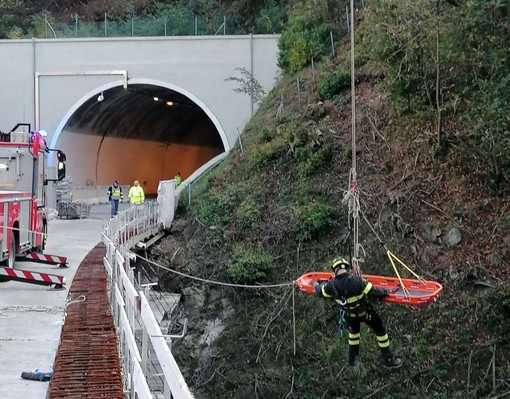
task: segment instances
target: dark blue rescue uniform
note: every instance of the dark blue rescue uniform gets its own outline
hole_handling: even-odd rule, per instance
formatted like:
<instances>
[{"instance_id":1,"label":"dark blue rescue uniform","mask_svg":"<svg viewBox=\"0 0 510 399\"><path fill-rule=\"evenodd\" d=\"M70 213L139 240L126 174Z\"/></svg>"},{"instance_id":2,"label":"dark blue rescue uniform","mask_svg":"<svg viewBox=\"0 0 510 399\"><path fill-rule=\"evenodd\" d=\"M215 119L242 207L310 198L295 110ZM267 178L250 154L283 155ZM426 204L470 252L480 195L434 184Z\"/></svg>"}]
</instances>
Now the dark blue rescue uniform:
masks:
<instances>
[{"instance_id":1,"label":"dark blue rescue uniform","mask_svg":"<svg viewBox=\"0 0 510 399\"><path fill-rule=\"evenodd\" d=\"M346 272L342 274L336 275L335 279L326 283L315 285L315 291L318 297L330 298L339 304L344 311L345 320L349 328L349 365L354 366L356 358L359 354L360 336L360 328L362 322L366 323L375 332L378 344L381 351L384 365L388 367L399 367L401 363L400 359L394 359L391 353L389 339L385 328L381 319L368 300L368 297L382 298L390 294L390 290L374 287L372 283L358 276Z\"/></svg>"}]
</instances>

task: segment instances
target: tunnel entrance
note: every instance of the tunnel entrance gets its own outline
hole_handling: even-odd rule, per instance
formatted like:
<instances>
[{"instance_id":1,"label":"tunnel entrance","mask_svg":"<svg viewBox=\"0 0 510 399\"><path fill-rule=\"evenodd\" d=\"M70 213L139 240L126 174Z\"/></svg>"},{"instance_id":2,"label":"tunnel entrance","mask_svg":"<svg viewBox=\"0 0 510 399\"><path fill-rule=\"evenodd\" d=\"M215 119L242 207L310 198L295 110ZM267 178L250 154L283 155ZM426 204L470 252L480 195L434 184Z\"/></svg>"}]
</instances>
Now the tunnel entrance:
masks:
<instances>
[{"instance_id":1,"label":"tunnel entrance","mask_svg":"<svg viewBox=\"0 0 510 399\"><path fill-rule=\"evenodd\" d=\"M121 86L112 87L100 92L84 101L71 115L59 134L56 146L67 154L67 173L75 187L89 185L95 186L108 185L117 180L122 184L132 184L134 180L139 180L147 195L156 193L159 181L171 179L179 172L183 180L192 174L195 170L226 150L224 143L216 125L202 108L187 96L175 90L151 84L130 84L126 89Z\"/></svg>"}]
</instances>

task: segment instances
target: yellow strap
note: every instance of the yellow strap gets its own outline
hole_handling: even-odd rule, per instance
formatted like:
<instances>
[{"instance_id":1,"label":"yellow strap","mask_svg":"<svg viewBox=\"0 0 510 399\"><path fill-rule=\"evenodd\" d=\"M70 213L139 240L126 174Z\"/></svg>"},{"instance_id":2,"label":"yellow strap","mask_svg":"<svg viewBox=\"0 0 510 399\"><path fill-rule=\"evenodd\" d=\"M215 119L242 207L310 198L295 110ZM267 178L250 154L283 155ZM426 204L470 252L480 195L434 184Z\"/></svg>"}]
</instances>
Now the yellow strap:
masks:
<instances>
[{"instance_id":1,"label":"yellow strap","mask_svg":"<svg viewBox=\"0 0 510 399\"><path fill-rule=\"evenodd\" d=\"M390 251L388 249L388 256L389 256L396 260L411 273L419 280L422 282L425 282L425 280L418 275L411 269L401 260Z\"/></svg>"},{"instance_id":2,"label":"yellow strap","mask_svg":"<svg viewBox=\"0 0 510 399\"><path fill-rule=\"evenodd\" d=\"M392 257L393 254L388 250L387 251L387 255L394 269L396 275L399 280L405 296L409 298L410 294L403 282L397 269Z\"/></svg>"}]
</instances>

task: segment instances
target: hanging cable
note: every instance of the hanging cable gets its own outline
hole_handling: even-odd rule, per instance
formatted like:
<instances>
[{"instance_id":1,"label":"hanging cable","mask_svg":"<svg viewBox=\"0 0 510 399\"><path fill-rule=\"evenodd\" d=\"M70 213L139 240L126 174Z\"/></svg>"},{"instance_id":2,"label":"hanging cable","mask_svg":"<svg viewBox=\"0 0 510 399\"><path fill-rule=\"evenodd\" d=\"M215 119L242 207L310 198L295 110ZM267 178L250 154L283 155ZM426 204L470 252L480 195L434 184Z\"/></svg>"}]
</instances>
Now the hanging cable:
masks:
<instances>
[{"instance_id":1,"label":"hanging cable","mask_svg":"<svg viewBox=\"0 0 510 399\"><path fill-rule=\"evenodd\" d=\"M353 251L351 259L353 273L357 275L361 275L361 271L359 263L361 262L359 255L359 212L360 208L356 164L356 113L355 90L354 40L354 9L353 0L350 0L350 32L351 54L351 130L352 146L351 150L352 154L352 164L349 176L348 204L349 206L350 224L353 230Z\"/></svg>"},{"instance_id":2,"label":"hanging cable","mask_svg":"<svg viewBox=\"0 0 510 399\"><path fill-rule=\"evenodd\" d=\"M394 254L389 250L384 242L377 233L372 225L366 216L364 212L360 212L362 216L376 238L386 251L386 254L393 268L402 287L405 296L408 297L410 296L409 292L405 286L396 267L395 260L402 266L406 269L413 275L422 283L427 284L427 282L410 268L400 259Z\"/></svg>"},{"instance_id":3,"label":"hanging cable","mask_svg":"<svg viewBox=\"0 0 510 399\"><path fill-rule=\"evenodd\" d=\"M232 287L252 289L277 288L288 286L295 286L295 281L283 283L274 284L252 285L229 283L223 282L206 279L188 274L166 267L138 254L133 254L133 255L157 267L175 274L198 281L211 284Z\"/></svg>"}]
</instances>

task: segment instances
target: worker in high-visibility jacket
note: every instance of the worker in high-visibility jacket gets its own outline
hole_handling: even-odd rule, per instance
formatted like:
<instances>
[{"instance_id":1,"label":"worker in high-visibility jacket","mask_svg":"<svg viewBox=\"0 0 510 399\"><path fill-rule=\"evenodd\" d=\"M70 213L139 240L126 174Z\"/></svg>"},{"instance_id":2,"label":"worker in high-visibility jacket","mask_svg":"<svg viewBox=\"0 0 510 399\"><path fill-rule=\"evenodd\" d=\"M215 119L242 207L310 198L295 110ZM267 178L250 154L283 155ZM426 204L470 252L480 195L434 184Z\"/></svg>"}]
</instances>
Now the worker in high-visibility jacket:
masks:
<instances>
[{"instance_id":1,"label":"worker in high-visibility jacket","mask_svg":"<svg viewBox=\"0 0 510 399\"><path fill-rule=\"evenodd\" d=\"M381 298L389 295L390 289L376 288L368 281L359 276L351 274L351 264L345 258L336 258L333 262L331 267L335 275L335 279L324 283L315 282L314 287L316 295L320 297L333 299L340 305L343 314L340 319L344 318L349 328L349 345L348 366L355 366L356 359L359 354L360 336L360 331L361 323L367 324L375 333L382 356L382 365L388 368L396 368L400 367L402 363L401 359L395 357L390 350L390 343L386 330L380 317L368 301L367 297Z\"/></svg>"},{"instance_id":2,"label":"worker in high-visibility jacket","mask_svg":"<svg viewBox=\"0 0 510 399\"><path fill-rule=\"evenodd\" d=\"M179 171L174 178L176 187L178 187L181 183L182 181L181 176Z\"/></svg>"},{"instance_id":3,"label":"worker in high-visibility jacket","mask_svg":"<svg viewBox=\"0 0 510 399\"><path fill-rule=\"evenodd\" d=\"M115 181L112 186L109 187L107 191L108 198L111 204L111 218L115 217L118 212L119 205L119 201L123 201L123 195L121 186L120 186L118 181Z\"/></svg>"},{"instance_id":4,"label":"worker in high-visibility jacket","mask_svg":"<svg viewBox=\"0 0 510 399\"><path fill-rule=\"evenodd\" d=\"M129 200L132 205L139 205L144 203L145 197L143 188L140 185L138 180L135 180L133 185L130 189L128 194Z\"/></svg>"}]
</instances>

